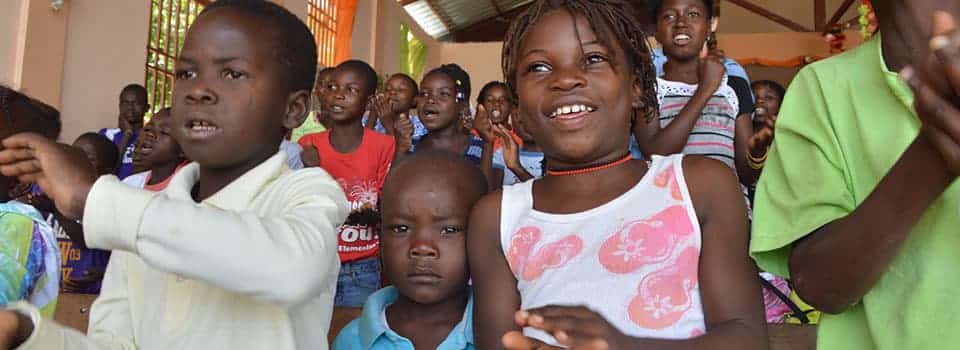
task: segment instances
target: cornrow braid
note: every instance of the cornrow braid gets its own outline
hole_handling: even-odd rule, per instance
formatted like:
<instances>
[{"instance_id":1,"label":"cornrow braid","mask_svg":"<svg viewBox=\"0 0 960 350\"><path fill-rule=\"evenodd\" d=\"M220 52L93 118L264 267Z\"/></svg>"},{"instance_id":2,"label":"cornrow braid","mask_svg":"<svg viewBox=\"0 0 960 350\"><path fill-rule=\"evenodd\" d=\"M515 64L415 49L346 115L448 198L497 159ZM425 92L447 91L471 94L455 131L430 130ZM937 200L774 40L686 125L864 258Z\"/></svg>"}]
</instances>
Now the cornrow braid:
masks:
<instances>
[{"instance_id":1,"label":"cornrow braid","mask_svg":"<svg viewBox=\"0 0 960 350\"><path fill-rule=\"evenodd\" d=\"M651 50L646 41L647 35L638 18L634 18L636 12L630 2L625 0L538 0L529 7L512 22L505 37L502 54L502 70L510 91L516 98L517 94L517 64L520 46L526 35L542 16L553 10L563 9L575 14L580 14L585 18L604 45L610 47L610 40L616 40L626 53L625 62L632 68L632 72L642 85L644 92L641 98L642 107L636 112L648 122L657 117L659 109L656 94L656 75L651 54Z\"/></svg>"}]
</instances>

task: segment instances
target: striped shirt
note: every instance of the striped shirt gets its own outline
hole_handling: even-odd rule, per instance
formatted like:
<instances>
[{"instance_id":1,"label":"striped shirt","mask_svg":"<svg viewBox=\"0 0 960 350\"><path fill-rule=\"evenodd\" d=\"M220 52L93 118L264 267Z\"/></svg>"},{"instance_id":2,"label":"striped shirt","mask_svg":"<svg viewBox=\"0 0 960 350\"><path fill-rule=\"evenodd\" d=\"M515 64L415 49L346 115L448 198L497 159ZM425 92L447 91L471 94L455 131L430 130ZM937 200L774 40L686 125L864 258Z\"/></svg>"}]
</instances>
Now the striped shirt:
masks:
<instances>
[{"instance_id":1,"label":"striped shirt","mask_svg":"<svg viewBox=\"0 0 960 350\"><path fill-rule=\"evenodd\" d=\"M738 98L734 90L728 85L726 76L719 88L709 100L689 136L685 147L682 153L688 155L701 155L722 161L733 169L736 169L735 160L735 139L736 121L740 108ZM696 93L698 86L680 82L670 81L659 78L657 91L660 108L660 125L663 129L672 122Z\"/></svg>"}]
</instances>

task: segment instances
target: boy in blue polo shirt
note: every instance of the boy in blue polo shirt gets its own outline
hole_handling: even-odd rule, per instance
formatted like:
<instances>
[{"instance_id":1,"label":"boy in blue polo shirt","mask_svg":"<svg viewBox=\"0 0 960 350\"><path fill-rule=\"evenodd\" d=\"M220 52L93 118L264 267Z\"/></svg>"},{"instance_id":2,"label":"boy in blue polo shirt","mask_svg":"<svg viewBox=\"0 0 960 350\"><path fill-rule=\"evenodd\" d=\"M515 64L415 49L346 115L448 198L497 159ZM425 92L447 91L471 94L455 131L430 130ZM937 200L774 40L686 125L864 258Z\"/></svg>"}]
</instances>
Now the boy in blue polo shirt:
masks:
<instances>
[{"instance_id":1,"label":"boy in blue polo shirt","mask_svg":"<svg viewBox=\"0 0 960 350\"><path fill-rule=\"evenodd\" d=\"M381 250L385 275L393 285L377 291L369 297L359 318L354 320L343 329L334 343L333 350L408 349L473 350L472 314L473 300L468 283L469 277L466 254L466 233L468 216L473 206L486 190L486 181L477 167L455 154L432 152L417 152L395 165L383 186Z\"/></svg>"}]
</instances>

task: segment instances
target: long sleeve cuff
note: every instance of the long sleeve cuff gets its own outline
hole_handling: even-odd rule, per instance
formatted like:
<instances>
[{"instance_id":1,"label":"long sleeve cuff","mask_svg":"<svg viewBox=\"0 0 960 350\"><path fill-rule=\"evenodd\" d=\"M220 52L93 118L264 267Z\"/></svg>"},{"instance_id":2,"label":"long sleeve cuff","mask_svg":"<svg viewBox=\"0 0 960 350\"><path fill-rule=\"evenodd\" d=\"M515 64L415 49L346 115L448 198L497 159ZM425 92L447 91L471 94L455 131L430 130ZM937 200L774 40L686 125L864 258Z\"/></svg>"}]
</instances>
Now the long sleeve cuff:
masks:
<instances>
[{"instance_id":1,"label":"long sleeve cuff","mask_svg":"<svg viewBox=\"0 0 960 350\"><path fill-rule=\"evenodd\" d=\"M83 218L83 225L85 240L88 247L109 250L119 250L136 253L136 241L142 219L148 205L158 193L132 187L124 184L115 176L103 176L96 181L87 198Z\"/></svg>"},{"instance_id":2,"label":"long sleeve cuff","mask_svg":"<svg viewBox=\"0 0 960 350\"><path fill-rule=\"evenodd\" d=\"M7 309L27 316L33 321L34 329L29 338L14 350L42 349L47 350L63 349L62 333L58 332L55 325L51 327L50 322L42 318L39 309L23 301L7 305Z\"/></svg>"}]
</instances>

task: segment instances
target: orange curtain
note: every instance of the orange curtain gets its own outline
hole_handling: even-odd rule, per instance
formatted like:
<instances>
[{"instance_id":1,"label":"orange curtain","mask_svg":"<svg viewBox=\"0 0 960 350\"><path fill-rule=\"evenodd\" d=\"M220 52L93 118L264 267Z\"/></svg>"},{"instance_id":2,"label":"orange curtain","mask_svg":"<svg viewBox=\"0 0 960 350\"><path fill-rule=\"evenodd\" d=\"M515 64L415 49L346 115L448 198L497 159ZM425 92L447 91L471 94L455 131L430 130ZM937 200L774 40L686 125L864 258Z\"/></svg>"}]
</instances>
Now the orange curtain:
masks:
<instances>
[{"instance_id":1,"label":"orange curtain","mask_svg":"<svg viewBox=\"0 0 960 350\"><path fill-rule=\"evenodd\" d=\"M334 61L338 64L349 59L351 55L351 40L357 5L357 0L337 0L337 18L334 45L335 45L334 52L335 57Z\"/></svg>"}]
</instances>

